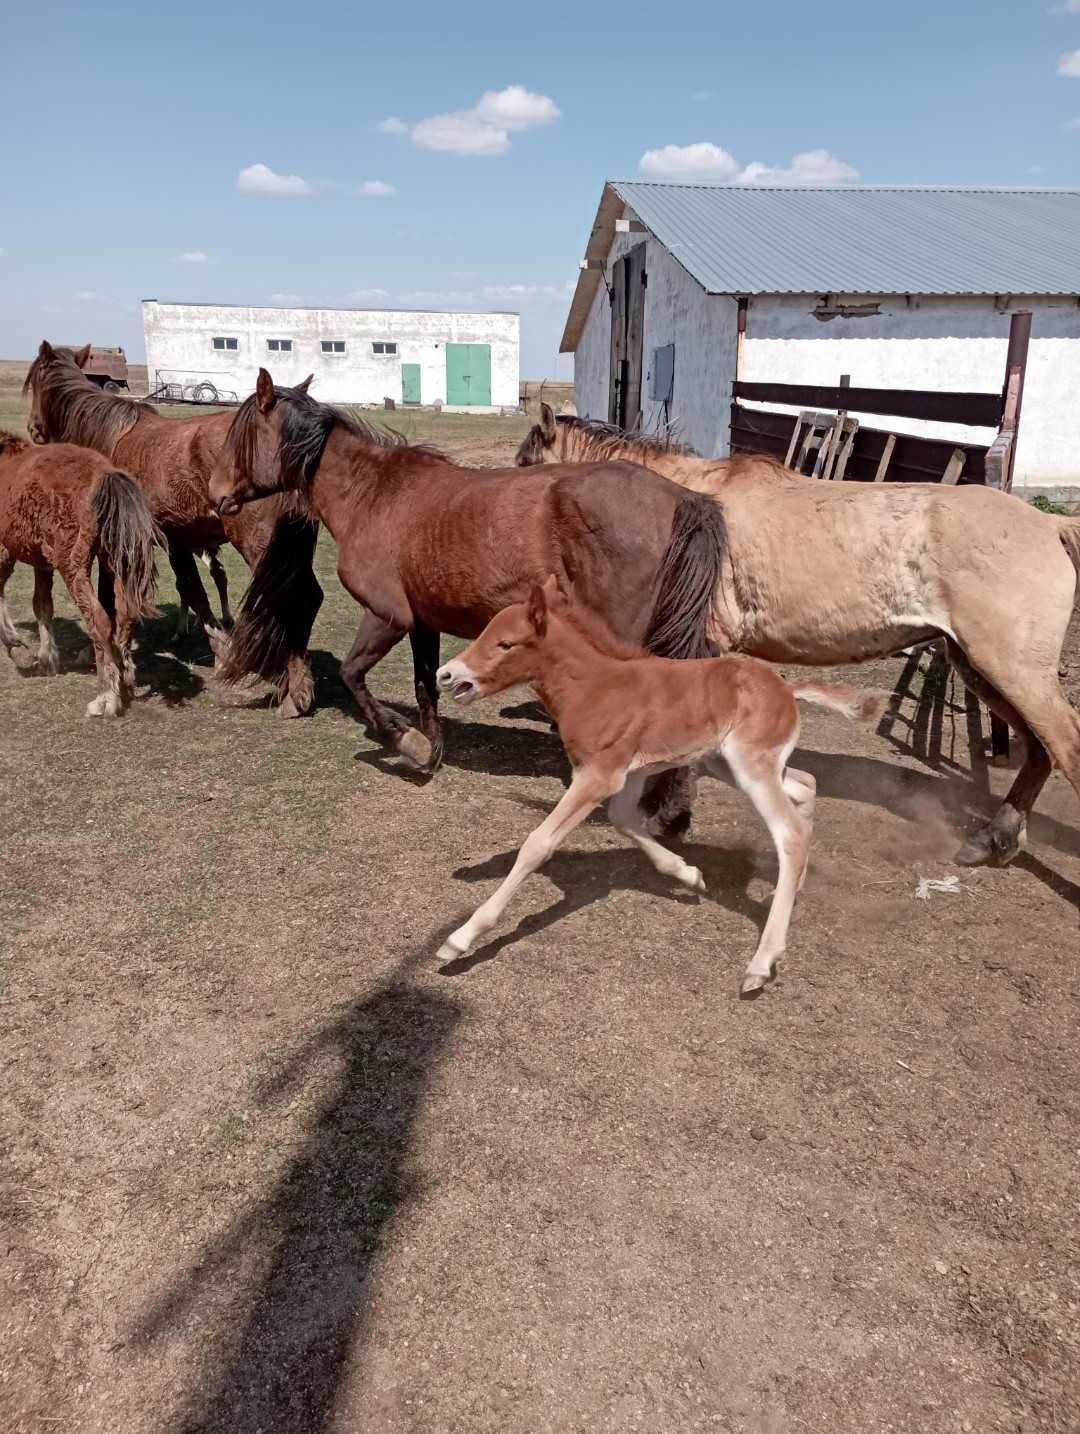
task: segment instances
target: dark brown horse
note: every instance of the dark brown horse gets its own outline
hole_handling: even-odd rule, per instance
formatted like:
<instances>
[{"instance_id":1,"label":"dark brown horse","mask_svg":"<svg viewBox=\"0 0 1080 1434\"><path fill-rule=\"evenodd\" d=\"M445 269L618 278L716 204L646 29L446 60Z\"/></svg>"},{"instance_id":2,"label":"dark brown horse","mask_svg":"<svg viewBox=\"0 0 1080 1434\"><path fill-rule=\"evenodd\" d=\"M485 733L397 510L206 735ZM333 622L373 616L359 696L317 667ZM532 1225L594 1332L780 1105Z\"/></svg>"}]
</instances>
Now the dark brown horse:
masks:
<instances>
[{"instance_id":1,"label":"dark brown horse","mask_svg":"<svg viewBox=\"0 0 1080 1434\"><path fill-rule=\"evenodd\" d=\"M8 616L3 591L17 563L31 565L35 575L33 605L39 631L38 665L49 674L59 671L59 657L53 634L52 574L58 570L82 616L94 649L99 695L86 706L89 716L120 715L134 695L134 668L129 643L134 622L153 613L156 579L154 548L165 545L145 496L134 480L92 450L63 443L39 450L12 434L0 430L0 641L8 651L25 644ZM99 598L91 579L95 558L99 566Z\"/></svg>"},{"instance_id":2,"label":"dark brown horse","mask_svg":"<svg viewBox=\"0 0 1080 1434\"><path fill-rule=\"evenodd\" d=\"M266 550L276 523L292 506L288 494L223 521L209 500L208 485L212 466L233 418L229 412L178 419L163 418L152 406L120 395L103 392L82 373L90 347L75 352L42 343L23 387L33 398L27 427L35 443L71 442L95 449L133 475L149 498L154 516L165 535L181 605L181 624L189 608L205 627L216 656L223 657L228 647L227 635L210 608L196 565L195 554L207 554L227 612L224 571L214 572L215 551L227 541L236 547L252 570ZM310 521L290 525L291 540L308 550L306 576L294 588L288 623L290 647L281 674L279 714L290 718L310 711L314 703L313 679L305 654L310 631L323 596L310 565L318 530Z\"/></svg>"},{"instance_id":3,"label":"dark brown horse","mask_svg":"<svg viewBox=\"0 0 1080 1434\"><path fill-rule=\"evenodd\" d=\"M224 515L268 493L298 492L336 539L341 583L367 609L341 675L371 727L383 740L421 766L436 768L442 756L436 685L440 632L472 639L501 608L527 596L531 586L555 572L620 635L667 656L700 656L709 652L706 634L727 545L720 506L632 463L580 465L529 475L516 470L484 471L458 467L433 450L409 446L397 436L379 432L295 389L275 389L269 374L261 369L256 393L240 407L209 483L211 496ZM280 626L281 594L308 559L282 524L256 573L232 639L225 676L254 672L276 678L286 646ZM406 633L411 639L421 731L378 703L366 688L365 675Z\"/></svg>"}]
</instances>

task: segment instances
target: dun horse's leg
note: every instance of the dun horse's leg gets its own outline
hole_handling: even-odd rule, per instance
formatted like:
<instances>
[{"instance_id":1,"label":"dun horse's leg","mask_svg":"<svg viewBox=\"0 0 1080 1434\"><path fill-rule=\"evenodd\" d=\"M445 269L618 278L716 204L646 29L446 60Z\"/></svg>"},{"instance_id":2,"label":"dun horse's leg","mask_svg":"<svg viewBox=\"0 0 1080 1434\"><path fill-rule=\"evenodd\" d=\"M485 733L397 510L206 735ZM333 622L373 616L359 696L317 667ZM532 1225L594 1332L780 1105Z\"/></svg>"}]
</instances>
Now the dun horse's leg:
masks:
<instances>
[{"instance_id":1,"label":"dun horse's leg","mask_svg":"<svg viewBox=\"0 0 1080 1434\"><path fill-rule=\"evenodd\" d=\"M550 815L526 839L511 871L493 894L474 913L471 918L448 938L438 952L438 959L445 961L456 960L467 954L476 941L497 923L517 889L528 875L544 864L562 842L612 791L613 782L595 773L576 772L570 786Z\"/></svg>"},{"instance_id":2,"label":"dun horse's leg","mask_svg":"<svg viewBox=\"0 0 1080 1434\"><path fill-rule=\"evenodd\" d=\"M804 797L802 813L786 789L787 783L779 765L778 754L745 753L732 743L725 745L724 754L736 783L749 797L769 829L778 857L779 875L768 918L756 951L747 968L741 987L743 995L763 988L772 975L776 961L784 954L791 915L796 896L804 880L809 852L811 825L804 814L808 799Z\"/></svg>"},{"instance_id":3,"label":"dun horse's leg","mask_svg":"<svg viewBox=\"0 0 1080 1434\"><path fill-rule=\"evenodd\" d=\"M197 619L204 627L208 641L215 657L215 664L224 657L228 649L228 637L214 615L198 572L196 561L192 550L180 541L170 537L168 547L169 558L174 574L182 612L185 606L191 609Z\"/></svg>"},{"instance_id":4,"label":"dun horse's leg","mask_svg":"<svg viewBox=\"0 0 1080 1434\"><path fill-rule=\"evenodd\" d=\"M38 623L39 643L37 662L40 668L51 675L58 673L61 665L53 631L54 613L52 593L53 571L51 567L34 570L33 610Z\"/></svg>"},{"instance_id":5,"label":"dun horse's leg","mask_svg":"<svg viewBox=\"0 0 1080 1434\"><path fill-rule=\"evenodd\" d=\"M438 696L436 677L440 656L440 635L417 621L409 633L414 665L414 685L422 732L430 743L432 754L427 765L434 771L441 765L443 754L443 739L437 710Z\"/></svg>"},{"instance_id":6,"label":"dun horse's leg","mask_svg":"<svg viewBox=\"0 0 1080 1434\"><path fill-rule=\"evenodd\" d=\"M1052 762L1046 749L1014 706L973 667L959 648L951 641L948 646L949 659L966 684L996 715L1007 723L1024 744L1025 754L1023 763L1009 791L992 819L971 833L954 858L959 864L974 865L993 860L1004 865L1017 855L1025 842L1028 817L1052 770Z\"/></svg>"},{"instance_id":7,"label":"dun horse's leg","mask_svg":"<svg viewBox=\"0 0 1080 1434\"><path fill-rule=\"evenodd\" d=\"M692 891L705 892L704 877L699 869L686 863L677 853L671 852L645 830L640 804L645 778L639 774L632 774L622 789L608 803L608 817L614 828L638 846L660 874L672 878Z\"/></svg>"},{"instance_id":8,"label":"dun horse's leg","mask_svg":"<svg viewBox=\"0 0 1080 1434\"><path fill-rule=\"evenodd\" d=\"M4 598L4 589L15 567L15 561L7 549L0 545L0 641L10 656L14 647L25 647L25 644L10 618Z\"/></svg>"},{"instance_id":9,"label":"dun horse's leg","mask_svg":"<svg viewBox=\"0 0 1080 1434\"><path fill-rule=\"evenodd\" d=\"M367 610L360 623L354 643L341 668L341 678L358 704L365 720L379 738L419 767L425 769L430 766L433 754L432 744L424 734L409 725L403 716L385 707L374 698L366 686L365 676L405 635L406 628L402 625L385 621Z\"/></svg>"}]
</instances>

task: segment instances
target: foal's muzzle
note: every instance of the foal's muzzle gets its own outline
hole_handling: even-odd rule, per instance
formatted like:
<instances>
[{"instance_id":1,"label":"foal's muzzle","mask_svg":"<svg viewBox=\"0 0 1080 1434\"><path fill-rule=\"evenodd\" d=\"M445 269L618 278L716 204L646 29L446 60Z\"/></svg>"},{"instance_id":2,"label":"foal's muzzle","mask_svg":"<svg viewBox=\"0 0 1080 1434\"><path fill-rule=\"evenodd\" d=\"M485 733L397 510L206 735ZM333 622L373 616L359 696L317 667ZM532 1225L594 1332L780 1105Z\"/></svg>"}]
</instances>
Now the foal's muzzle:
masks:
<instances>
[{"instance_id":1,"label":"foal's muzzle","mask_svg":"<svg viewBox=\"0 0 1080 1434\"><path fill-rule=\"evenodd\" d=\"M479 687L472 675L459 662L451 662L440 668L436 675L436 683L439 691L448 694L461 704L466 704L480 695Z\"/></svg>"}]
</instances>

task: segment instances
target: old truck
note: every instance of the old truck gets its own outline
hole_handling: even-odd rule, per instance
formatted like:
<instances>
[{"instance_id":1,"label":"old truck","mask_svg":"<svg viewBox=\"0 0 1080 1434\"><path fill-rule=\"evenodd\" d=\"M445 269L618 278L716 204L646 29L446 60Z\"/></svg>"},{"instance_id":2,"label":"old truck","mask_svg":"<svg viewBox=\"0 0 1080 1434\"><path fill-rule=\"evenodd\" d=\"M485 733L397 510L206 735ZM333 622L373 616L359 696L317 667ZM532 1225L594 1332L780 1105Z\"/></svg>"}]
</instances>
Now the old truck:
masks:
<instances>
[{"instance_id":1,"label":"old truck","mask_svg":"<svg viewBox=\"0 0 1080 1434\"><path fill-rule=\"evenodd\" d=\"M84 375L104 390L112 392L128 388L128 367L125 353L122 347L91 347L90 355L83 369Z\"/></svg>"}]
</instances>

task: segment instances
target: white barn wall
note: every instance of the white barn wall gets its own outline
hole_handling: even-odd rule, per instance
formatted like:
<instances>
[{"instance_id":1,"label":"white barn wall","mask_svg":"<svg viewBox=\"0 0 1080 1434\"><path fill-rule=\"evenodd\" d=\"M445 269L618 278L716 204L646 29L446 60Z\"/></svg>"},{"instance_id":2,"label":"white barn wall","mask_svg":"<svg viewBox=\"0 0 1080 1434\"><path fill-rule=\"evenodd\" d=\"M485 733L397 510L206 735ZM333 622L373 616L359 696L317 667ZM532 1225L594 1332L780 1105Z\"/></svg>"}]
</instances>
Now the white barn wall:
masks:
<instances>
[{"instance_id":1,"label":"white barn wall","mask_svg":"<svg viewBox=\"0 0 1080 1434\"><path fill-rule=\"evenodd\" d=\"M167 382L189 386L204 379L243 398L253 390L260 365L268 369L278 384L292 385L314 371L313 395L326 402L380 403L387 395L399 403L402 397L401 364L421 364L421 403L446 402L445 343L489 344L491 349L491 410L518 407L520 320L516 313L451 313L375 310L333 310L170 304L149 300L142 304L150 387ZM237 337L237 351L214 351L211 340L216 336ZM269 352L266 340L273 338L293 339L292 353ZM319 346L323 340L345 340L344 355L324 355ZM374 341L397 342L397 355L375 355L371 348ZM467 412L486 411L472 406Z\"/></svg>"},{"instance_id":2,"label":"white barn wall","mask_svg":"<svg viewBox=\"0 0 1080 1434\"><path fill-rule=\"evenodd\" d=\"M837 385L841 374L850 374L852 386L1000 392L1003 383L1010 316L1017 308L1032 310L1032 333L1013 486L1080 485L1080 309L1074 299L1012 298L1008 311L999 314L991 297L834 296L834 303L880 304L878 316L819 320L812 313L821 296L753 296L749 302L747 333L739 375L742 380ZM869 426L949 440L989 443L993 431L879 416L856 415Z\"/></svg>"},{"instance_id":3,"label":"white barn wall","mask_svg":"<svg viewBox=\"0 0 1080 1434\"><path fill-rule=\"evenodd\" d=\"M737 344L737 304L732 298L706 295L701 287L652 235L617 234L608 256L606 278L610 286L613 266L630 249L645 241L647 282L644 323L642 402L643 426L649 431L663 421L663 405L649 399L653 350L668 344L675 345L675 373L670 418L678 427L680 438L705 455L720 456L727 454L731 384L734 378ZM580 416L608 418L610 355L610 306L605 287L599 286L575 354L575 405Z\"/></svg>"}]
</instances>

